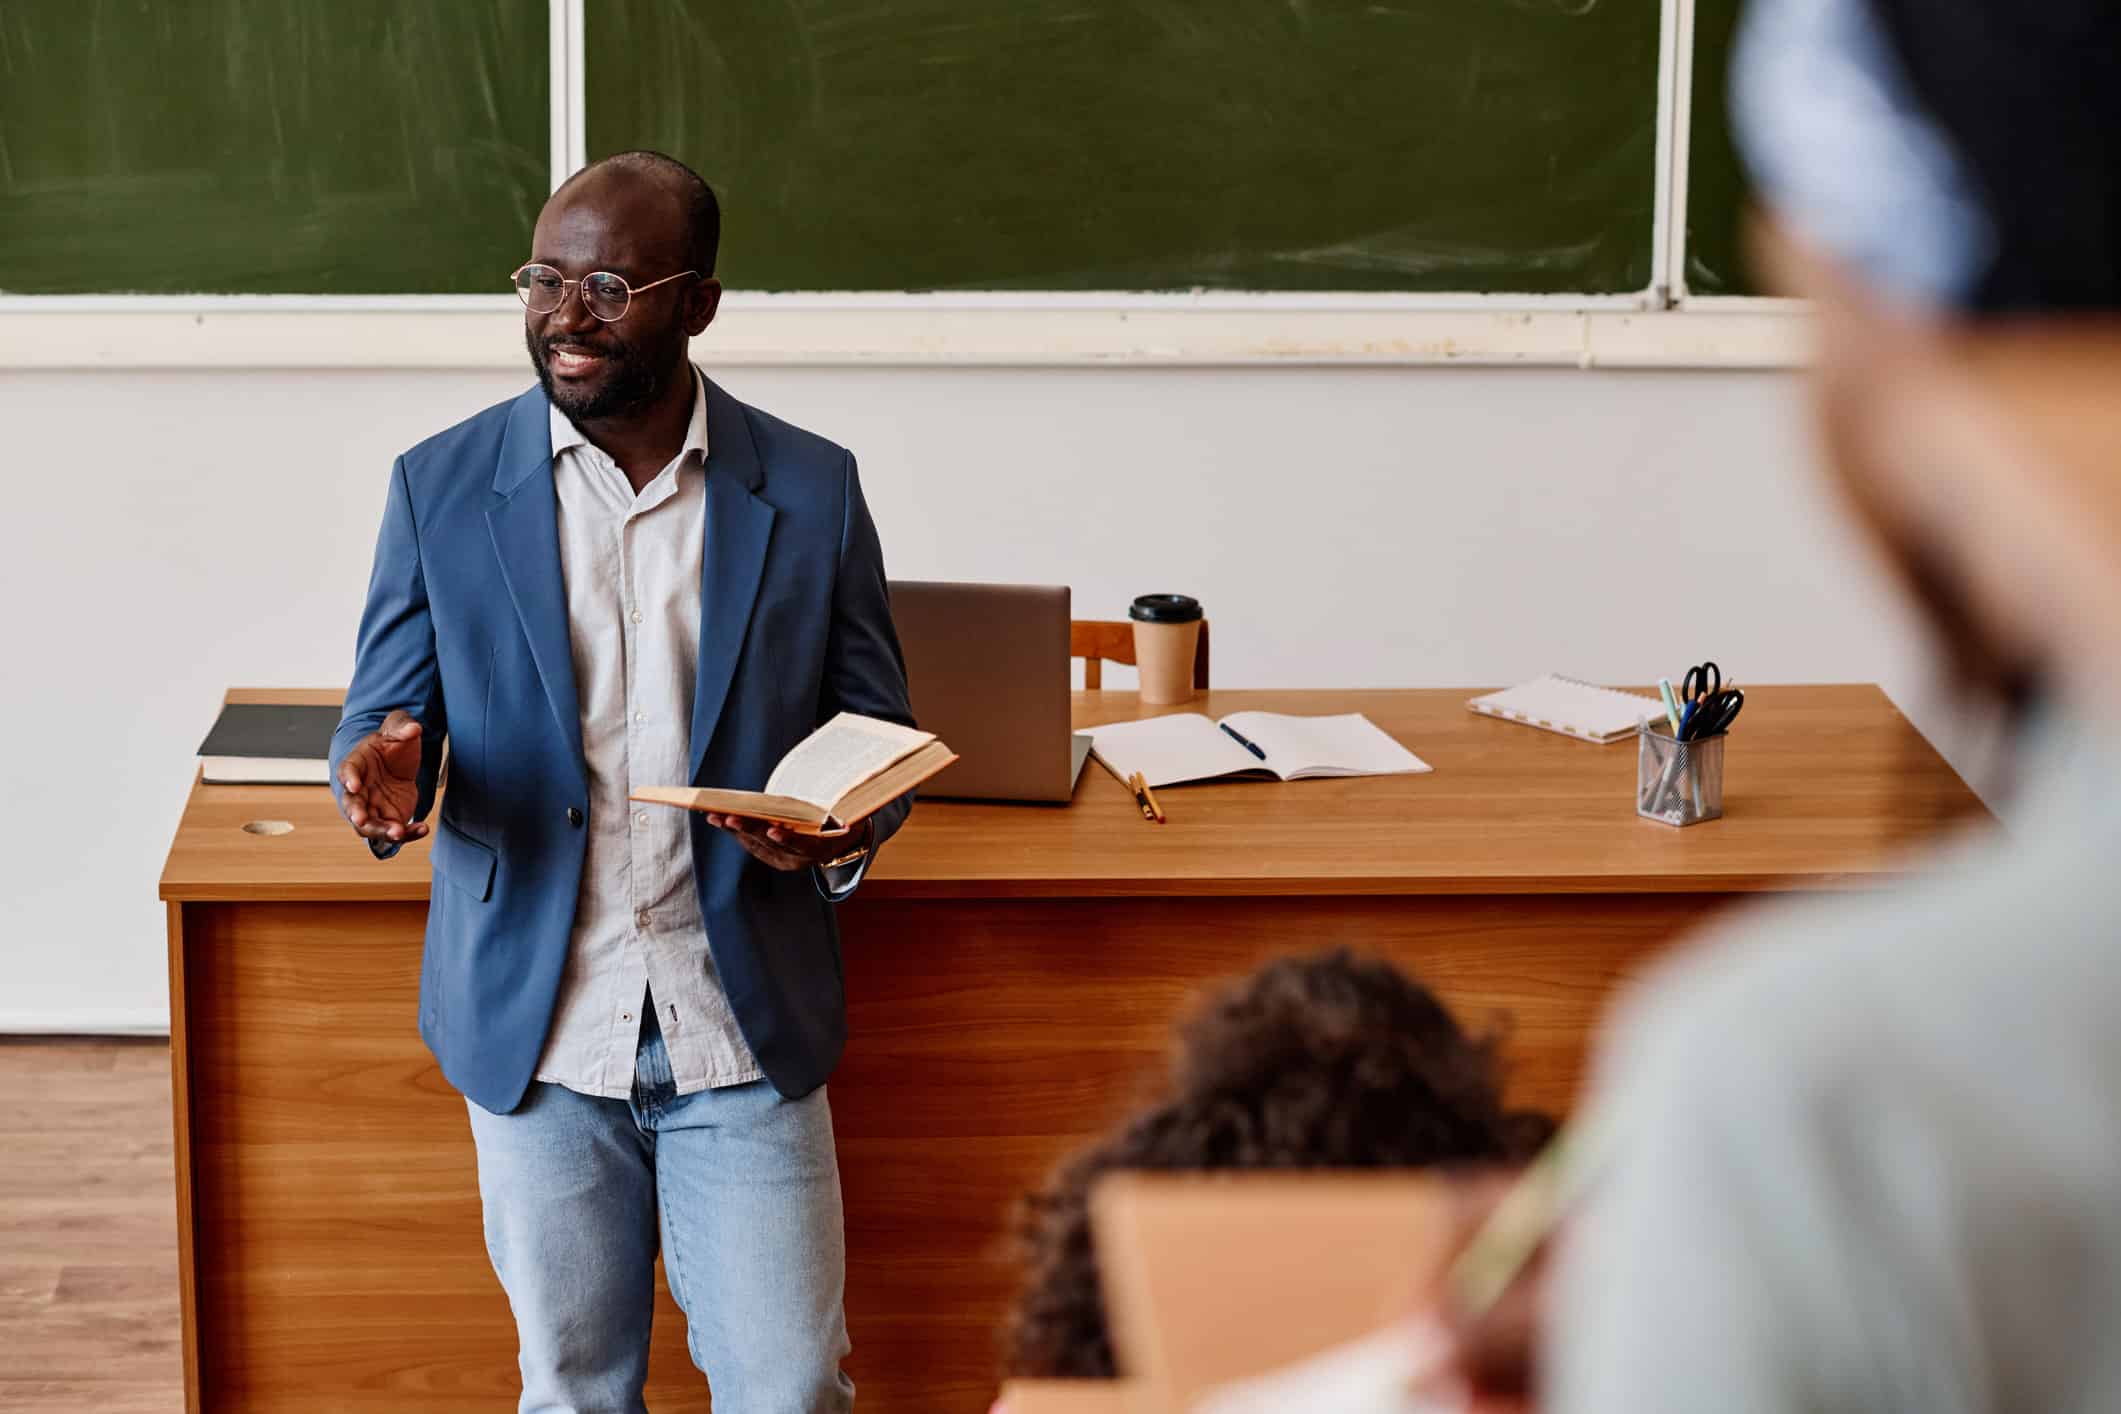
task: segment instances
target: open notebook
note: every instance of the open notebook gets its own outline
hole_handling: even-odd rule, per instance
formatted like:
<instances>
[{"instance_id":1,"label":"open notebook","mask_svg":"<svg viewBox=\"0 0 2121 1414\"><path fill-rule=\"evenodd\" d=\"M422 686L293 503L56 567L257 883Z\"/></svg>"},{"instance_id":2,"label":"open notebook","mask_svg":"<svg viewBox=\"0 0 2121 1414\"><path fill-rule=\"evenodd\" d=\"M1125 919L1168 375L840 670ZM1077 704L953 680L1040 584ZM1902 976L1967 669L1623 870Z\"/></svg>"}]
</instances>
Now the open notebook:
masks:
<instances>
[{"instance_id":1,"label":"open notebook","mask_svg":"<svg viewBox=\"0 0 2121 1414\"><path fill-rule=\"evenodd\" d=\"M1260 712L1237 712L1218 720L1196 713L1169 715L1090 728L1093 756L1123 782L1138 770L1152 787L1224 777L1257 777L1283 780L1426 772L1431 768L1360 714L1309 717ZM1221 728L1224 723L1261 749L1262 759Z\"/></svg>"},{"instance_id":2,"label":"open notebook","mask_svg":"<svg viewBox=\"0 0 2121 1414\"><path fill-rule=\"evenodd\" d=\"M1635 735L1641 719L1663 717L1664 710L1660 700L1600 687L1572 679L1552 675L1468 701L1472 711L1595 742L1608 743Z\"/></svg>"}]
</instances>

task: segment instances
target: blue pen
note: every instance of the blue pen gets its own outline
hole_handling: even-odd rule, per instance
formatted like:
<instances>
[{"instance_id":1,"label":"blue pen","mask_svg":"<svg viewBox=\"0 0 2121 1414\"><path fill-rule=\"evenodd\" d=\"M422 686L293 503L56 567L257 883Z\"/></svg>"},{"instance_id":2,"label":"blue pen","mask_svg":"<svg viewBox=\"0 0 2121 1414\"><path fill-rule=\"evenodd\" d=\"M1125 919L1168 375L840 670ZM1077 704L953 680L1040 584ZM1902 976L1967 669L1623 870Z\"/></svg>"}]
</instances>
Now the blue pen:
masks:
<instances>
[{"instance_id":1,"label":"blue pen","mask_svg":"<svg viewBox=\"0 0 2121 1414\"><path fill-rule=\"evenodd\" d=\"M1682 711L1677 735L1684 740L1692 722L1697 713L1699 703L1695 701L1688 701Z\"/></svg>"},{"instance_id":2,"label":"blue pen","mask_svg":"<svg viewBox=\"0 0 2121 1414\"><path fill-rule=\"evenodd\" d=\"M1266 759L1266 753L1257 745L1239 733L1226 723L1217 723L1221 730L1227 734L1262 762Z\"/></svg>"}]
</instances>

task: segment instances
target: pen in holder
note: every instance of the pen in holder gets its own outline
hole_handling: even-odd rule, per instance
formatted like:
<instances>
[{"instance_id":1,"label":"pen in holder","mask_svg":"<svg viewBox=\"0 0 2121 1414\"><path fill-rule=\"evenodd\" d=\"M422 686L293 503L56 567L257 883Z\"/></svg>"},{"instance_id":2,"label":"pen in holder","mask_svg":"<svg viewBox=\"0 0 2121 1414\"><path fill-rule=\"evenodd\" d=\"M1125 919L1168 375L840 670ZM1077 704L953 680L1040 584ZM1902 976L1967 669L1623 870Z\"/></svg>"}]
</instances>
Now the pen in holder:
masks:
<instances>
[{"instance_id":1,"label":"pen in holder","mask_svg":"<svg viewBox=\"0 0 2121 1414\"><path fill-rule=\"evenodd\" d=\"M1722 817L1725 732L1695 740L1676 740L1665 723L1643 720L1638 729L1637 815L1680 827Z\"/></svg>"}]
</instances>

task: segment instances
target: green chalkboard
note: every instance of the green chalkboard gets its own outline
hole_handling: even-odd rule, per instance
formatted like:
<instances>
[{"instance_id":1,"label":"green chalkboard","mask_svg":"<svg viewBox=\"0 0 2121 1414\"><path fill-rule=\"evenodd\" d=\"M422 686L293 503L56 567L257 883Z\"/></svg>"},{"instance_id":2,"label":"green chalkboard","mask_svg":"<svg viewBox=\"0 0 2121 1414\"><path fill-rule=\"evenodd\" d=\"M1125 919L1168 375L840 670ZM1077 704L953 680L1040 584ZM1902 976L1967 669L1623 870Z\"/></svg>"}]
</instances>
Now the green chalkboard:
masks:
<instances>
[{"instance_id":1,"label":"green chalkboard","mask_svg":"<svg viewBox=\"0 0 2121 1414\"><path fill-rule=\"evenodd\" d=\"M1742 0L1696 0L1687 185L1685 283L1687 292L1696 295L1746 295L1760 293L1746 267L1743 234L1743 213L1750 194L1732 139L1728 117L1729 60Z\"/></svg>"},{"instance_id":2,"label":"green chalkboard","mask_svg":"<svg viewBox=\"0 0 2121 1414\"><path fill-rule=\"evenodd\" d=\"M0 292L361 293L505 292L549 183L547 0L7 0L0 4Z\"/></svg>"},{"instance_id":3,"label":"green chalkboard","mask_svg":"<svg viewBox=\"0 0 2121 1414\"><path fill-rule=\"evenodd\" d=\"M721 274L730 288L779 290L1182 289L1628 293L1650 285L1659 28L1658 0L619 0L594 0L585 17L588 155L652 146L690 161L717 187L726 208Z\"/></svg>"}]
</instances>

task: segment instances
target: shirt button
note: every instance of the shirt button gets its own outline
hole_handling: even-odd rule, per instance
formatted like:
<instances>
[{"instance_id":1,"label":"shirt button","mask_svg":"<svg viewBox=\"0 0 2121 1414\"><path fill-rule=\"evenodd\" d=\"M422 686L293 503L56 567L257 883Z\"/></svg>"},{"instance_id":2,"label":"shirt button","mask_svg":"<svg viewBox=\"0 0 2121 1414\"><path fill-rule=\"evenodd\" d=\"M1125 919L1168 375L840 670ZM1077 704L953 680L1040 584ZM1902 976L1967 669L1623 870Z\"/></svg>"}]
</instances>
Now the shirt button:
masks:
<instances>
[{"instance_id":1,"label":"shirt button","mask_svg":"<svg viewBox=\"0 0 2121 1414\"><path fill-rule=\"evenodd\" d=\"M649 816L646 811L636 813L636 824L644 827L649 824Z\"/></svg>"},{"instance_id":2,"label":"shirt button","mask_svg":"<svg viewBox=\"0 0 2121 1414\"><path fill-rule=\"evenodd\" d=\"M634 717L635 724L645 724L647 720L647 715L643 712L637 712Z\"/></svg>"},{"instance_id":3,"label":"shirt button","mask_svg":"<svg viewBox=\"0 0 2121 1414\"><path fill-rule=\"evenodd\" d=\"M633 1019L630 1012L622 1012L621 1018L622 1022L626 1022L630 1023Z\"/></svg>"},{"instance_id":4,"label":"shirt button","mask_svg":"<svg viewBox=\"0 0 2121 1414\"><path fill-rule=\"evenodd\" d=\"M637 923L640 928L644 930L648 928L650 924L650 918L649 914L645 909L637 913Z\"/></svg>"},{"instance_id":5,"label":"shirt button","mask_svg":"<svg viewBox=\"0 0 2121 1414\"><path fill-rule=\"evenodd\" d=\"M631 620L634 624L641 624L644 620L643 612L636 608L632 611L630 616Z\"/></svg>"},{"instance_id":6,"label":"shirt button","mask_svg":"<svg viewBox=\"0 0 2121 1414\"><path fill-rule=\"evenodd\" d=\"M583 822L583 812L578 808L570 806L566 811L566 818L570 826L579 828Z\"/></svg>"}]
</instances>

